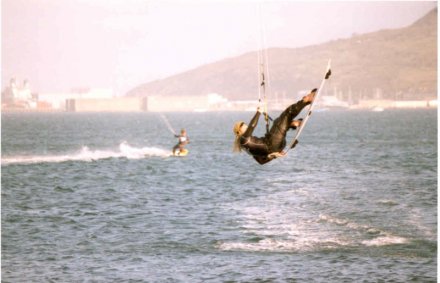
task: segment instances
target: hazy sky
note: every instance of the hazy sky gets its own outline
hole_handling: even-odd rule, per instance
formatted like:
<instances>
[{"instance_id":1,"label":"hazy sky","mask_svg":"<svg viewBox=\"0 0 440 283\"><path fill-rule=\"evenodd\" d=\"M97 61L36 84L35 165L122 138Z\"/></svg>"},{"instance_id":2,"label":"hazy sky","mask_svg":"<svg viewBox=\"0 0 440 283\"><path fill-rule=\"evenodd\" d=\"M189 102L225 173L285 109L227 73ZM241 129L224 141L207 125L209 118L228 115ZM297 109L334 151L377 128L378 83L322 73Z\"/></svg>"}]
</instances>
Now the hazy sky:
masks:
<instances>
[{"instance_id":1,"label":"hazy sky","mask_svg":"<svg viewBox=\"0 0 440 283\"><path fill-rule=\"evenodd\" d=\"M15 77L20 84L25 79L29 80L32 90L36 92L67 92L76 87L92 87L113 88L115 95L122 95L139 84L166 77L198 66L259 49L264 34L266 47L299 47L321 43L334 39L350 37L354 33L360 34L387 28L397 28L410 25L438 5L435 1L399 2L395 1L353 2L336 2L258 1L242 0L217 1L117 0L1 0L2 74L2 89L8 84L11 77Z\"/></svg>"}]
</instances>

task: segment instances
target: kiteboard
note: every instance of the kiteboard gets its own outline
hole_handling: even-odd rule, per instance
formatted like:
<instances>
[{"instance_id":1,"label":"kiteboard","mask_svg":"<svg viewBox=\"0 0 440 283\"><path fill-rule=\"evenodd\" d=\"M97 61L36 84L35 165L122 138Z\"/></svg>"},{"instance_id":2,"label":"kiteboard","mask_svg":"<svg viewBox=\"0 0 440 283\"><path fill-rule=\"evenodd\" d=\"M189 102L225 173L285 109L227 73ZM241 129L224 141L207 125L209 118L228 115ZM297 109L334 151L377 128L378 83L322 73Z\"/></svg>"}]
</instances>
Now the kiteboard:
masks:
<instances>
[{"instance_id":1,"label":"kiteboard","mask_svg":"<svg viewBox=\"0 0 440 283\"><path fill-rule=\"evenodd\" d=\"M331 74L331 60L329 60L327 66L325 75L321 83L319 88L318 88L313 101L310 104L306 114L297 130L296 134L293 139L282 152L277 152L269 154L269 157L274 157L274 158L286 156L287 152L291 149L295 147L298 142L298 139L312 113L312 111L319 96L324 86L326 79L327 81Z\"/></svg>"},{"instance_id":2,"label":"kiteboard","mask_svg":"<svg viewBox=\"0 0 440 283\"><path fill-rule=\"evenodd\" d=\"M183 149L181 150L176 150L173 154L173 156L180 157L187 156L189 152L189 150L187 149Z\"/></svg>"},{"instance_id":3,"label":"kiteboard","mask_svg":"<svg viewBox=\"0 0 440 283\"><path fill-rule=\"evenodd\" d=\"M308 120L312 113L312 111L319 96L324 86L326 80L330 77L331 73L331 60L329 60L327 66L325 75L323 79L319 88L318 89L313 101L310 104L306 114L297 130L296 134L294 138L287 148L287 149L284 150L284 154L285 153L292 148L294 148L297 143L298 143L298 139Z\"/></svg>"}]
</instances>

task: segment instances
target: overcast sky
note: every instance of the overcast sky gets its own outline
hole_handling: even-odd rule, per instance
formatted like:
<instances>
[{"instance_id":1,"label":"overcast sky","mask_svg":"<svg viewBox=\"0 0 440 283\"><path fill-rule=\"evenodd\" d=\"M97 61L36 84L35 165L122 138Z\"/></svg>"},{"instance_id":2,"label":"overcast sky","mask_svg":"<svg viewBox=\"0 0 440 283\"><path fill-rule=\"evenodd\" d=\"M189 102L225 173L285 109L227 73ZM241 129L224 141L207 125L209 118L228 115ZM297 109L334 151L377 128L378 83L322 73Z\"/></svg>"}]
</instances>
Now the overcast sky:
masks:
<instances>
[{"instance_id":1,"label":"overcast sky","mask_svg":"<svg viewBox=\"0 0 440 283\"><path fill-rule=\"evenodd\" d=\"M13 76L20 83L27 78L34 92L68 92L75 87L89 87L112 88L115 95L121 95L140 84L165 77L225 58L237 56L264 47L299 47L322 43L333 39L348 38L355 33L360 34L387 28L396 28L408 26L437 6L435 1L398 2L394 1L354 2L330 2L264 1L260 2L247 0L226 1L128 0L1 0L2 74L2 90Z\"/></svg>"}]
</instances>

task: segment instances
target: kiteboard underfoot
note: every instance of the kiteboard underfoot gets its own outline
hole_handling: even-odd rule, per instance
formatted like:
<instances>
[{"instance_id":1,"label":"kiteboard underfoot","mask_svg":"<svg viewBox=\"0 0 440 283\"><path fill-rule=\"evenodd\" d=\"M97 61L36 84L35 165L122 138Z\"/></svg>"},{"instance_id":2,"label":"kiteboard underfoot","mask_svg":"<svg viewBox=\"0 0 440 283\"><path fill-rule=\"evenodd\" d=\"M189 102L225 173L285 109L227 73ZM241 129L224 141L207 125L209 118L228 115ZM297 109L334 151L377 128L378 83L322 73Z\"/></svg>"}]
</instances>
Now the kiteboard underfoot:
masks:
<instances>
[{"instance_id":1,"label":"kiteboard underfoot","mask_svg":"<svg viewBox=\"0 0 440 283\"><path fill-rule=\"evenodd\" d=\"M326 79L327 81L331 74L331 60L329 60L327 66L325 75L322 81L320 86L317 90L317 92L307 111L306 115L303 119L300 126L298 128L295 136L291 143L288 146L283 152L284 154L288 152L291 149L295 147L298 142L298 139L300 135L312 113L312 111L319 96L324 86Z\"/></svg>"},{"instance_id":2,"label":"kiteboard underfoot","mask_svg":"<svg viewBox=\"0 0 440 283\"><path fill-rule=\"evenodd\" d=\"M189 151L190 150L184 149L180 150L176 150L173 154L173 156L180 157L188 155Z\"/></svg>"},{"instance_id":3,"label":"kiteboard underfoot","mask_svg":"<svg viewBox=\"0 0 440 283\"><path fill-rule=\"evenodd\" d=\"M289 150L295 147L298 142L298 139L300 135L312 113L313 108L322 89L323 89L326 79L327 81L331 74L331 60L329 60L327 66L325 75L322 81L320 87L315 91L317 91L313 100L310 104L309 108L308 108L306 116L303 118L300 125L297 129L296 135L295 136L291 142L282 152L276 152L269 154L269 157L276 158L285 156Z\"/></svg>"}]
</instances>

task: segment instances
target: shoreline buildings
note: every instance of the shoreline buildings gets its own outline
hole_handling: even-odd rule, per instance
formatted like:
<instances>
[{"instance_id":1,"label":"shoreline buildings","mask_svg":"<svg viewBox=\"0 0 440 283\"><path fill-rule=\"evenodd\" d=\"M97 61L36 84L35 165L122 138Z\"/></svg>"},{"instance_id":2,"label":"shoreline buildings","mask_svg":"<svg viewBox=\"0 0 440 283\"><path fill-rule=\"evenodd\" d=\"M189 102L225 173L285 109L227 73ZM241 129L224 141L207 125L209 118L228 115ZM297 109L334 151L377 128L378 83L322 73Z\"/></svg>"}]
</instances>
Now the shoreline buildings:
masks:
<instances>
[{"instance_id":1,"label":"shoreline buildings","mask_svg":"<svg viewBox=\"0 0 440 283\"><path fill-rule=\"evenodd\" d=\"M24 80L21 86L17 84L15 79L11 79L9 84L2 93L2 111L21 111L26 112L30 111L47 112L53 111L58 112L174 112L235 111L255 111L259 100L229 100L217 93L211 93L204 95L158 96L153 95L114 97L112 89L100 88L82 88L74 89L70 92L32 93L28 80ZM340 99L337 94L327 96L324 92L316 106L322 109L345 109L349 110L356 109L382 111L386 109L417 108L437 108L437 99L427 100L389 100L380 98L359 100L355 102L348 102ZM279 99L276 95L276 99L267 101L268 110L282 110L295 101L285 98ZM303 95L299 92L298 97Z\"/></svg>"}]
</instances>

